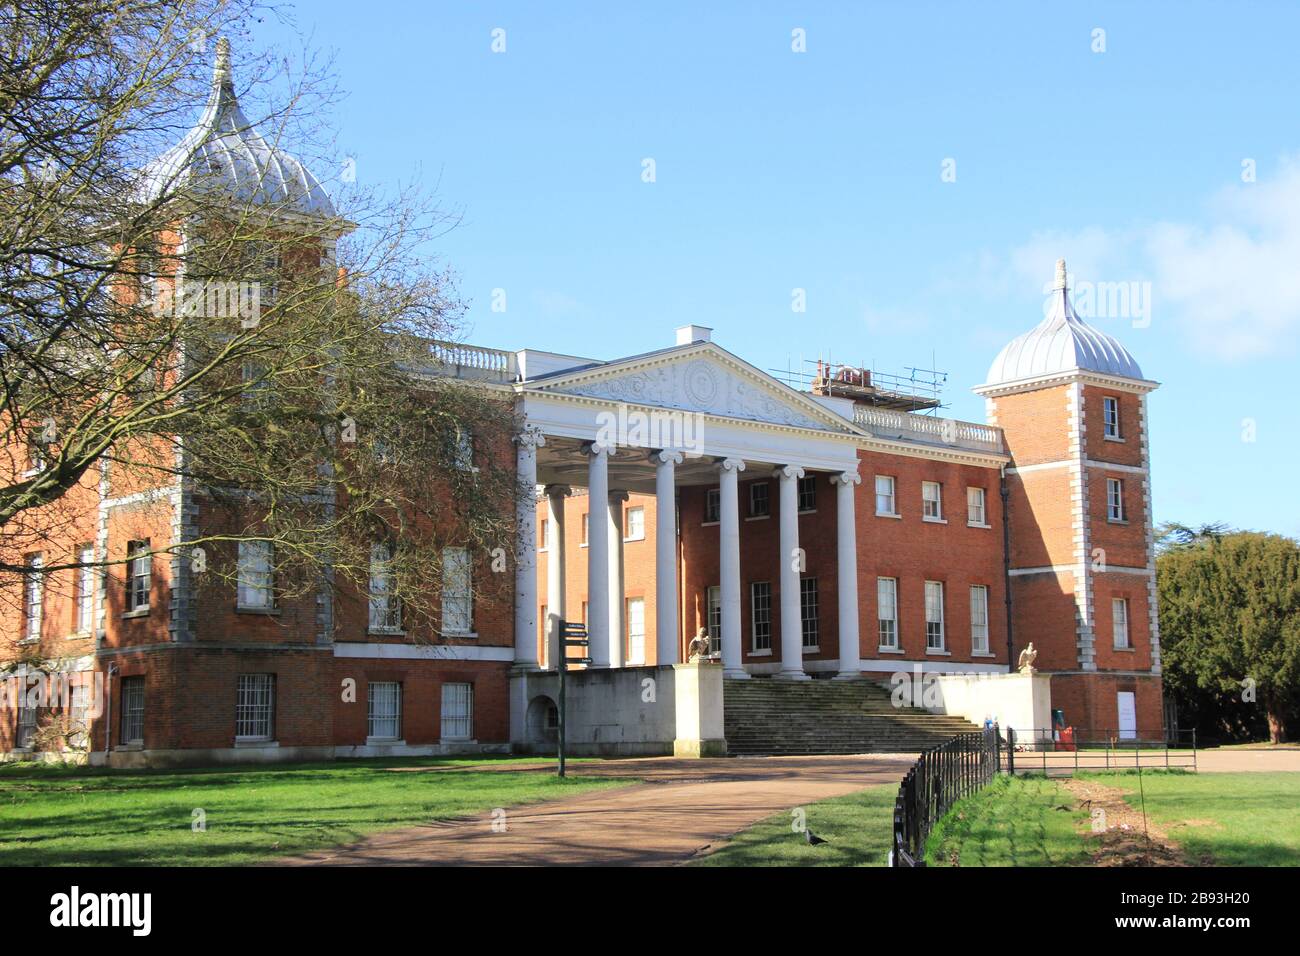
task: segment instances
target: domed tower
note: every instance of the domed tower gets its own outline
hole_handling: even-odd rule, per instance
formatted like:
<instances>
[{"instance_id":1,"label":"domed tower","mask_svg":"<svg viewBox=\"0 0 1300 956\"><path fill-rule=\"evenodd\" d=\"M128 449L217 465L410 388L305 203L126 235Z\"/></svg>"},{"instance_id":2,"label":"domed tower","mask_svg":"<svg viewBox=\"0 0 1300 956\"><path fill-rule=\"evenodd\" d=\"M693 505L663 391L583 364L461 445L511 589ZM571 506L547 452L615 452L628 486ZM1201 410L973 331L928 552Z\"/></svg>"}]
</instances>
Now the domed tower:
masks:
<instances>
[{"instance_id":1,"label":"domed tower","mask_svg":"<svg viewBox=\"0 0 1300 956\"><path fill-rule=\"evenodd\" d=\"M1051 674L1052 708L1063 711L1066 723L1087 732L1160 739L1163 729L1149 465L1147 394L1156 387L1120 342L1082 321L1072 306L1064 260L1058 260L1050 310L1042 322L1005 346L991 365L986 383L974 389L986 399L988 421L1002 427L1011 463L1006 469L1005 492L1009 525L1009 590L1015 655L1032 642L1038 652L1036 667Z\"/></svg>"}]
</instances>

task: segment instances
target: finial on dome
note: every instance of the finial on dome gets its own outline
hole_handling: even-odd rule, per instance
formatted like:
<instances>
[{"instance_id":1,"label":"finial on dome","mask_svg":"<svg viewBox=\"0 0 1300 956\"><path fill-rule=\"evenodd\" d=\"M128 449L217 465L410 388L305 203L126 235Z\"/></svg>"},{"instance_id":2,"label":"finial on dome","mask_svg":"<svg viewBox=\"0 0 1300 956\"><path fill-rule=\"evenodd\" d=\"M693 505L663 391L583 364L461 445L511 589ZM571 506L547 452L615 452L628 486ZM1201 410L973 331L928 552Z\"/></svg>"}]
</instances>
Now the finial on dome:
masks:
<instances>
[{"instance_id":1,"label":"finial on dome","mask_svg":"<svg viewBox=\"0 0 1300 956\"><path fill-rule=\"evenodd\" d=\"M215 85L224 85L232 81L231 72L231 56L229 40L223 36L216 41L216 51L213 76Z\"/></svg>"},{"instance_id":2,"label":"finial on dome","mask_svg":"<svg viewBox=\"0 0 1300 956\"><path fill-rule=\"evenodd\" d=\"M1064 258L1058 258L1056 265L1056 269L1054 290L1059 291L1068 289L1066 262Z\"/></svg>"}]
</instances>

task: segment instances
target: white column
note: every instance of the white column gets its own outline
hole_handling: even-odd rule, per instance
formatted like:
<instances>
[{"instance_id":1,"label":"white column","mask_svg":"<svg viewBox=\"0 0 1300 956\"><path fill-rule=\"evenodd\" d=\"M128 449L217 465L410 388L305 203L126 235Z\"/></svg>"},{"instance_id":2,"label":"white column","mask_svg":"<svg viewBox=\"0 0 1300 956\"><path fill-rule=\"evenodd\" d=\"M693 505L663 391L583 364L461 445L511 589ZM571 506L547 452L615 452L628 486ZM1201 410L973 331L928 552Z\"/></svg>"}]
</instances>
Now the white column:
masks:
<instances>
[{"instance_id":1,"label":"white column","mask_svg":"<svg viewBox=\"0 0 1300 956\"><path fill-rule=\"evenodd\" d=\"M675 488L675 465L682 461L683 455L679 452L664 450L651 456L656 464L656 630L657 665L661 666L680 663Z\"/></svg>"},{"instance_id":2,"label":"white column","mask_svg":"<svg viewBox=\"0 0 1300 956\"><path fill-rule=\"evenodd\" d=\"M548 665L552 669L556 668L559 660L557 624L566 617L566 590L565 559L566 555L565 518L565 499L572 491L567 485L548 485L545 490L548 503L548 538L547 542L548 592L547 623L546 632Z\"/></svg>"},{"instance_id":3,"label":"white column","mask_svg":"<svg viewBox=\"0 0 1300 956\"><path fill-rule=\"evenodd\" d=\"M624 581L624 503L629 499L626 491L612 491L608 497L609 521L609 643L608 659L610 667L623 667L625 662Z\"/></svg>"},{"instance_id":4,"label":"white column","mask_svg":"<svg viewBox=\"0 0 1300 956\"><path fill-rule=\"evenodd\" d=\"M517 447L517 514L515 595L515 667L537 668L537 612L536 533L537 512L536 476L536 448L545 444L545 439L535 426L526 426L515 439Z\"/></svg>"},{"instance_id":5,"label":"white column","mask_svg":"<svg viewBox=\"0 0 1300 956\"><path fill-rule=\"evenodd\" d=\"M590 643L588 650L593 667L609 667L609 554L608 463L611 450L609 446L594 442L584 447L589 459L587 561L588 565L587 630Z\"/></svg>"},{"instance_id":6,"label":"white column","mask_svg":"<svg viewBox=\"0 0 1300 956\"><path fill-rule=\"evenodd\" d=\"M749 678L742 664L740 550L740 532L738 474L746 468L743 460L728 458L719 464L720 486L720 580L721 602L721 647L725 678Z\"/></svg>"},{"instance_id":7,"label":"white column","mask_svg":"<svg viewBox=\"0 0 1300 956\"><path fill-rule=\"evenodd\" d=\"M853 680L861 678L857 560L855 505L856 486L862 480L856 471L847 471L831 477L831 482L837 486L837 550L839 645L839 671L835 679Z\"/></svg>"},{"instance_id":8,"label":"white column","mask_svg":"<svg viewBox=\"0 0 1300 956\"><path fill-rule=\"evenodd\" d=\"M804 470L799 466L787 465L776 469L774 475L779 478L780 602L780 633L781 655L779 678L802 680L808 679L803 669L803 662L800 587L801 571L805 564L799 541L797 500L797 483L804 475Z\"/></svg>"}]
</instances>

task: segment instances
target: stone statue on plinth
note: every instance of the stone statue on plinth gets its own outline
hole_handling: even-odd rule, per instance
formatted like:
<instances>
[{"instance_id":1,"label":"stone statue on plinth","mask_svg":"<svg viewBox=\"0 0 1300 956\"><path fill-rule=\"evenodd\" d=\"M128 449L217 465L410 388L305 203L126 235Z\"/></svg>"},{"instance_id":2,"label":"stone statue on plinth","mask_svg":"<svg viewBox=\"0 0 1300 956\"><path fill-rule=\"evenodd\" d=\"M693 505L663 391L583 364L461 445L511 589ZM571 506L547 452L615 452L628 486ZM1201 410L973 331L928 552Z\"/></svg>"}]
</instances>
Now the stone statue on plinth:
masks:
<instances>
[{"instance_id":1,"label":"stone statue on plinth","mask_svg":"<svg viewBox=\"0 0 1300 956\"><path fill-rule=\"evenodd\" d=\"M1018 663L1018 670L1021 674L1032 675L1037 672L1033 665L1038 653L1035 649L1031 641L1024 650L1020 653Z\"/></svg>"},{"instance_id":2,"label":"stone statue on plinth","mask_svg":"<svg viewBox=\"0 0 1300 956\"><path fill-rule=\"evenodd\" d=\"M696 663L710 655L710 641L706 628L701 627L696 635L689 644L687 658L689 663Z\"/></svg>"}]
</instances>

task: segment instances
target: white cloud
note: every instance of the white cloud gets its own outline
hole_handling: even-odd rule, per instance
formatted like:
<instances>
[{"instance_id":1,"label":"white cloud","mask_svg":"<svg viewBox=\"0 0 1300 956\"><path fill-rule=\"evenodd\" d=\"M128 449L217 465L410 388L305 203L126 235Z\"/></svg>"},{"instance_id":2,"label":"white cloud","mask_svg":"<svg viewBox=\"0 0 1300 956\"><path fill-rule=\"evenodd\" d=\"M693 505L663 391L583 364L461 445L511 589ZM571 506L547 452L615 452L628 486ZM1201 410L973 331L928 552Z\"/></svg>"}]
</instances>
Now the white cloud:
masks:
<instances>
[{"instance_id":1,"label":"white cloud","mask_svg":"<svg viewBox=\"0 0 1300 956\"><path fill-rule=\"evenodd\" d=\"M1282 160L1276 176L1226 189L1206 200L1204 222L1167 221L1121 229L1092 226L1074 232L1042 232L1011 251L990 276L986 262L979 283L987 292L1011 283L1020 288L1048 289L1055 258L1066 255L1072 277L1093 282L1151 282L1153 322L1164 331L1175 328L1195 351L1227 360L1242 360L1292 351L1300 334L1300 160Z\"/></svg>"}]
</instances>

